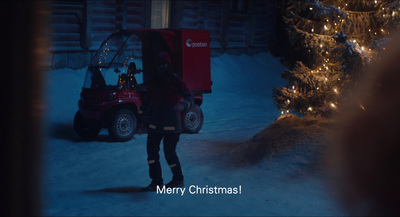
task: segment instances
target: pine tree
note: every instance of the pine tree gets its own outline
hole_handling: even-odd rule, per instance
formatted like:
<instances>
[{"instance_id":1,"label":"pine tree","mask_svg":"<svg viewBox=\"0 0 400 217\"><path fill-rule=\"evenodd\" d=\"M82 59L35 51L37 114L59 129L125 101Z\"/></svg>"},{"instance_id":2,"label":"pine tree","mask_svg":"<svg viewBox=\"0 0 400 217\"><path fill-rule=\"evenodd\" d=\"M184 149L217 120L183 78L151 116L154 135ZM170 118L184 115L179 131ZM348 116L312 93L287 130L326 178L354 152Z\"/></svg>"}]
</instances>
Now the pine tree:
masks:
<instances>
[{"instance_id":1,"label":"pine tree","mask_svg":"<svg viewBox=\"0 0 400 217\"><path fill-rule=\"evenodd\" d=\"M283 114L291 111L300 114L319 114L327 116L335 111L343 99L351 93L351 89L363 74L364 69L376 60L380 53L385 51L385 42L391 37L390 33L400 28L400 0L298 0L289 0L286 9L283 19L287 30L288 42L300 58L293 68L282 72L282 77L288 82L286 87L273 88L274 103Z\"/></svg>"}]
</instances>

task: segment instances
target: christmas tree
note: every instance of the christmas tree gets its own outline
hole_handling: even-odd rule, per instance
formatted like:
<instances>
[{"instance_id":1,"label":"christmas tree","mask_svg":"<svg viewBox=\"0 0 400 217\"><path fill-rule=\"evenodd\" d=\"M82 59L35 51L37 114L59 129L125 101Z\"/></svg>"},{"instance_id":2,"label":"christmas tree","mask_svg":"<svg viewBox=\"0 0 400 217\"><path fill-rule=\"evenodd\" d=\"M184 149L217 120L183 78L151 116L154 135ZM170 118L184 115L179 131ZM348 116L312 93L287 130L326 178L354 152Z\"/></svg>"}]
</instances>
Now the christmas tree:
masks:
<instances>
[{"instance_id":1,"label":"christmas tree","mask_svg":"<svg viewBox=\"0 0 400 217\"><path fill-rule=\"evenodd\" d=\"M351 90L363 74L364 69L378 59L380 53L385 51L385 42L391 38L391 33L399 29L400 7L398 0L292 0L287 1L283 19L285 24L289 44L298 57L298 61L292 69L282 72L282 78L288 81L287 86L273 89L274 102L282 114L293 112L299 114L320 114L324 116L330 116L340 105L342 100L351 94Z\"/></svg>"}]
</instances>

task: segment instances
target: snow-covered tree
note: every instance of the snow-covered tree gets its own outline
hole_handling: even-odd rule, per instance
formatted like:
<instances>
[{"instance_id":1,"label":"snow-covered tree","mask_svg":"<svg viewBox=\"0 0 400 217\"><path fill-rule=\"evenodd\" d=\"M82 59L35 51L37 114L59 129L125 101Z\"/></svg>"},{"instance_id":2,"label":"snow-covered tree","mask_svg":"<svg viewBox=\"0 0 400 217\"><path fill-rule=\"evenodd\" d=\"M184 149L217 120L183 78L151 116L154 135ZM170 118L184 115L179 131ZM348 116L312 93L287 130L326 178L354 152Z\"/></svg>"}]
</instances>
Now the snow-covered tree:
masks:
<instances>
[{"instance_id":1,"label":"snow-covered tree","mask_svg":"<svg viewBox=\"0 0 400 217\"><path fill-rule=\"evenodd\" d=\"M376 60L380 53L385 51L385 43L390 37L390 33L400 28L400 0L288 0L283 18L287 31L288 42L298 56L298 61L292 69L282 72L282 77L288 82L287 87L273 88L274 102L282 114L291 111L300 114L321 114L326 116L332 114L340 104L343 99L351 93L351 89L362 75L365 68Z\"/></svg>"}]
</instances>

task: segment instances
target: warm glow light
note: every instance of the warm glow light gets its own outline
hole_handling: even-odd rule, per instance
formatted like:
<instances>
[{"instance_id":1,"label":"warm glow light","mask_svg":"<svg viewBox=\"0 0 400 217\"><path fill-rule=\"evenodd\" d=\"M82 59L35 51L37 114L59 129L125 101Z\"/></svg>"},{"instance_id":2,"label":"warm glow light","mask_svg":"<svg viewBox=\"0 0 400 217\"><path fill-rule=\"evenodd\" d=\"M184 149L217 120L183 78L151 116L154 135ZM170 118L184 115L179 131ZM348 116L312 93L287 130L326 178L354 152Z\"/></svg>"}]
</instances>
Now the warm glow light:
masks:
<instances>
[{"instance_id":1,"label":"warm glow light","mask_svg":"<svg viewBox=\"0 0 400 217\"><path fill-rule=\"evenodd\" d=\"M334 103L332 103L329 105L333 108L337 108L336 107Z\"/></svg>"},{"instance_id":2,"label":"warm glow light","mask_svg":"<svg viewBox=\"0 0 400 217\"><path fill-rule=\"evenodd\" d=\"M327 26L325 25L324 24L324 29L327 30L328 30Z\"/></svg>"},{"instance_id":3,"label":"warm glow light","mask_svg":"<svg viewBox=\"0 0 400 217\"><path fill-rule=\"evenodd\" d=\"M364 52L364 46L363 46L361 48Z\"/></svg>"},{"instance_id":4,"label":"warm glow light","mask_svg":"<svg viewBox=\"0 0 400 217\"><path fill-rule=\"evenodd\" d=\"M308 9L313 10L313 8L311 7Z\"/></svg>"},{"instance_id":5,"label":"warm glow light","mask_svg":"<svg viewBox=\"0 0 400 217\"><path fill-rule=\"evenodd\" d=\"M307 111L308 109L308 111L312 111L312 107L308 107Z\"/></svg>"}]
</instances>

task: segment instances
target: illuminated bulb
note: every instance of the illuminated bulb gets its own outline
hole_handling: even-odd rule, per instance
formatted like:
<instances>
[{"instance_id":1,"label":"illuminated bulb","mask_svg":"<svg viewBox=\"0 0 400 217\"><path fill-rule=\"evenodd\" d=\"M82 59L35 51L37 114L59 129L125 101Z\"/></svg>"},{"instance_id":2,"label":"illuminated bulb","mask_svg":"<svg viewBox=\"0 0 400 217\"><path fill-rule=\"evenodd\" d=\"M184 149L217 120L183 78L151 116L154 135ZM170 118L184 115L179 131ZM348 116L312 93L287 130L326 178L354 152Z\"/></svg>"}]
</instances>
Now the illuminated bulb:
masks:
<instances>
[{"instance_id":1,"label":"illuminated bulb","mask_svg":"<svg viewBox=\"0 0 400 217\"><path fill-rule=\"evenodd\" d=\"M377 4L377 0L375 0L375 4Z\"/></svg>"},{"instance_id":2,"label":"illuminated bulb","mask_svg":"<svg viewBox=\"0 0 400 217\"><path fill-rule=\"evenodd\" d=\"M360 105L361 109L364 109L362 110L366 111L365 107L361 104Z\"/></svg>"},{"instance_id":3,"label":"illuminated bulb","mask_svg":"<svg viewBox=\"0 0 400 217\"><path fill-rule=\"evenodd\" d=\"M320 45L321 49L323 46L321 43Z\"/></svg>"},{"instance_id":4,"label":"illuminated bulb","mask_svg":"<svg viewBox=\"0 0 400 217\"><path fill-rule=\"evenodd\" d=\"M284 111L281 111L282 116L284 113Z\"/></svg>"},{"instance_id":5,"label":"illuminated bulb","mask_svg":"<svg viewBox=\"0 0 400 217\"><path fill-rule=\"evenodd\" d=\"M294 85L293 87L292 85L292 89L295 89Z\"/></svg>"},{"instance_id":6,"label":"illuminated bulb","mask_svg":"<svg viewBox=\"0 0 400 217\"><path fill-rule=\"evenodd\" d=\"M326 67L326 70L328 70L328 67Z\"/></svg>"},{"instance_id":7,"label":"illuminated bulb","mask_svg":"<svg viewBox=\"0 0 400 217\"><path fill-rule=\"evenodd\" d=\"M308 111L312 111L312 107L308 107L307 111L308 109Z\"/></svg>"},{"instance_id":8,"label":"illuminated bulb","mask_svg":"<svg viewBox=\"0 0 400 217\"><path fill-rule=\"evenodd\" d=\"M325 81L327 81L328 80L325 76Z\"/></svg>"},{"instance_id":9,"label":"illuminated bulb","mask_svg":"<svg viewBox=\"0 0 400 217\"><path fill-rule=\"evenodd\" d=\"M381 29L381 32L384 32L384 29Z\"/></svg>"},{"instance_id":10,"label":"illuminated bulb","mask_svg":"<svg viewBox=\"0 0 400 217\"><path fill-rule=\"evenodd\" d=\"M294 93L296 93L296 90L294 90Z\"/></svg>"},{"instance_id":11,"label":"illuminated bulb","mask_svg":"<svg viewBox=\"0 0 400 217\"><path fill-rule=\"evenodd\" d=\"M319 90L319 87L317 87L317 90Z\"/></svg>"},{"instance_id":12,"label":"illuminated bulb","mask_svg":"<svg viewBox=\"0 0 400 217\"><path fill-rule=\"evenodd\" d=\"M345 5L346 6L348 6L347 2Z\"/></svg>"},{"instance_id":13,"label":"illuminated bulb","mask_svg":"<svg viewBox=\"0 0 400 217\"><path fill-rule=\"evenodd\" d=\"M311 31L314 32L314 28L312 28Z\"/></svg>"},{"instance_id":14,"label":"illuminated bulb","mask_svg":"<svg viewBox=\"0 0 400 217\"><path fill-rule=\"evenodd\" d=\"M313 8L311 7L308 9L313 10Z\"/></svg>"},{"instance_id":15,"label":"illuminated bulb","mask_svg":"<svg viewBox=\"0 0 400 217\"><path fill-rule=\"evenodd\" d=\"M326 21L329 22L328 18Z\"/></svg>"},{"instance_id":16,"label":"illuminated bulb","mask_svg":"<svg viewBox=\"0 0 400 217\"><path fill-rule=\"evenodd\" d=\"M338 93L338 91L335 87L334 89L334 92L337 93Z\"/></svg>"},{"instance_id":17,"label":"illuminated bulb","mask_svg":"<svg viewBox=\"0 0 400 217\"><path fill-rule=\"evenodd\" d=\"M363 46L361 48L364 52L364 46Z\"/></svg>"},{"instance_id":18,"label":"illuminated bulb","mask_svg":"<svg viewBox=\"0 0 400 217\"><path fill-rule=\"evenodd\" d=\"M356 40L353 40L354 43L356 43Z\"/></svg>"},{"instance_id":19,"label":"illuminated bulb","mask_svg":"<svg viewBox=\"0 0 400 217\"><path fill-rule=\"evenodd\" d=\"M335 108L336 107L334 103L332 103L329 105L333 108Z\"/></svg>"},{"instance_id":20,"label":"illuminated bulb","mask_svg":"<svg viewBox=\"0 0 400 217\"><path fill-rule=\"evenodd\" d=\"M286 110L286 113L289 113L289 110Z\"/></svg>"},{"instance_id":21,"label":"illuminated bulb","mask_svg":"<svg viewBox=\"0 0 400 217\"><path fill-rule=\"evenodd\" d=\"M328 30L327 26L325 25L324 24L324 29L327 30Z\"/></svg>"}]
</instances>

